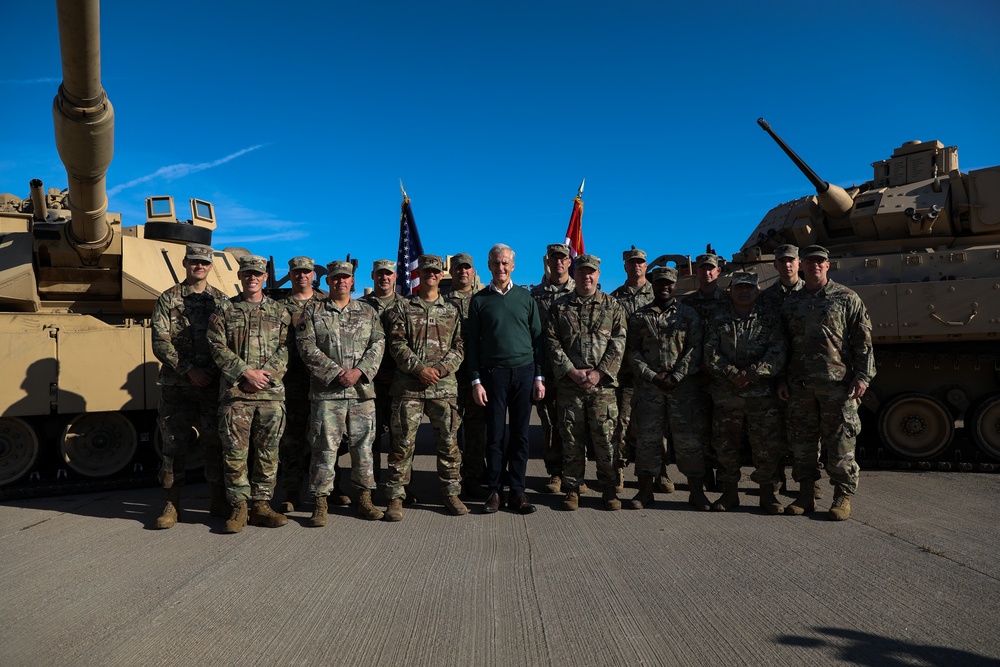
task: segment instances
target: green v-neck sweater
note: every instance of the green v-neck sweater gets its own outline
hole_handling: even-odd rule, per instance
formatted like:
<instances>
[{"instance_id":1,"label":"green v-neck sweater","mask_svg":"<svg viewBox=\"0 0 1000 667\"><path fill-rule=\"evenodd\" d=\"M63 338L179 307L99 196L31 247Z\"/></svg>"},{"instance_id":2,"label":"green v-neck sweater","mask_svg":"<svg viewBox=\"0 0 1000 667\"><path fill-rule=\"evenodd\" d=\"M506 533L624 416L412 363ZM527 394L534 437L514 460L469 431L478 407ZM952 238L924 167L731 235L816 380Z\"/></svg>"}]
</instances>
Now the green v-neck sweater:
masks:
<instances>
[{"instance_id":1,"label":"green v-neck sweater","mask_svg":"<svg viewBox=\"0 0 1000 667\"><path fill-rule=\"evenodd\" d=\"M544 356L544 343L537 304L525 288L514 285L504 296L488 286L472 296L466 329L464 333L466 356L471 379L480 379L480 368L516 368L534 363L536 376L540 375Z\"/></svg>"}]
</instances>

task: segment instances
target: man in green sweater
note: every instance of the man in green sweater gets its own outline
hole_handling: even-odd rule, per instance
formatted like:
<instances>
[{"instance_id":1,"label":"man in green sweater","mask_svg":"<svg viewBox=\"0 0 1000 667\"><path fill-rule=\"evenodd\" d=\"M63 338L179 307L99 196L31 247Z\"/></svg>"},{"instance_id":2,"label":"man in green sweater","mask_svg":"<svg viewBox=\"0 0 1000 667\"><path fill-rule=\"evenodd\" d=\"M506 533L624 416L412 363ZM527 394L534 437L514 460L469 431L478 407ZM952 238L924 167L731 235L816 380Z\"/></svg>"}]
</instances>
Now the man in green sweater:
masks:
<instances>
[{"instance_id":1,"label":"man in green sweater","mask_svg":"<svg viewBox=\"0 0 1000 667\"><path fill-rule=\"evenodd\" d=\"M510 487L509 508L523 514L530 514L536 510L524 493L528 452L528 429L532 400L541 401L545 394L544 379L541 374L544 351L544 342L537 304L527 290L511 283L511 274L514 268L514 251L503 243L490 249L488 265L492 275L491 283L472 298L465 338L466 354L475 403L486 408L486 477L489 493L483 512L496 513L501 503L501 475L506 467ZM505 452L503 443L504 425L509 410L509 442Z\"/></svg>"}]
</instances>

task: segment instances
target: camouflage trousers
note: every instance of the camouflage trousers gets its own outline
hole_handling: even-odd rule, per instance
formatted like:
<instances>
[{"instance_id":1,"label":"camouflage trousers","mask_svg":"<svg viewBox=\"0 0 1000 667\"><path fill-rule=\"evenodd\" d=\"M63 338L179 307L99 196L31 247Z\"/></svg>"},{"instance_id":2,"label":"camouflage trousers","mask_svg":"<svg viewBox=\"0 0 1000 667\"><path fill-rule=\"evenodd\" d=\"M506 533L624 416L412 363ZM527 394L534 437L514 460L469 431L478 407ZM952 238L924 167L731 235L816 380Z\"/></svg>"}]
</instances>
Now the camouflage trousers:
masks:
<instances>
[{"instance_id":1,"label":"camouflage trousers","mask_svg":"<svg viewBox=\"0 0 1000 667\"><path fill-rule=\"evenodd\" d=\"M635 433L630 428L631 422L632 406L634 398L634 387L630 386L620 386L615 389L615 393L618 411L618 418L613 438L617 466L624 468L629 461L635 460Z\"/></svg>"},{"instance_id":2,"label":"camouflage trousers","mask_svg":"<svg viewBox=\"0 0 1000 667\"><path fill-rule=\"evenodd\" d=\"M543 400L534 404L542 426L542 443L543 459L548 476L562 475L563 448L562 437L558 427L557 404L558 391L553 381L545 383L545 395Z\"/></svg>"},{"instance_id":3,"label":"camouflage trousers","mask_svg":"<svg viewBox=\"0 0 1000 667\"><path fill-rule=\"evenodd\" d=\"M162 443L160 459L161 463L158 477L162 488L167 489L184 484L188 453L195 456L200 452L204 461L204 477L209 483L223 484L222 463L222 447L219 439L218 422L218 403L219 389L216 383L209 387L201 388L182 386L161 386L158 422Z\"/></svg>"},{"instance_id":4,"label":"camouflage trousers","mask_svg":"<svg viewBox=\"0 0 1000 667\"><path fill-rule=\"evenodd\" d=\"M583 394L571 389L562 389L558 394L557 412L559 428L562 438L563 459L562 468L565 491L577 490L584 477L588 444L593 448L598 480L605 489L613 489L617 483L614 437L619 415L614 388L598 388L592 392Z\"/></svg>"},{"instance_id":5,"label":"camouflage trousers","mask_svg":"<svg viewBox=\"0 0 1000 667\"><path fill-rule=\"evenodd\" d=\"M716 479L721 482L739 482L741 476L740 453L745 432L749 441L755 470L750 477L753 482L760 484L773 482L776 468L787 449L778 400L768 392L760 392L752 396L741 395L735 388L713 388L714 405L712 441L719 469Z\"/></svg>"},{"instance_id":6,"label":"camouflage trousers","mask_svg":"<svg viewBox=\"0 0 1000 667\"><path fill-rule=\"evenodd\" d=\"M697 413L702 418L693 427L697 429L698 437L703 446L706 471L715 468L717 464L714 449L711 444L711 440L713 428L713 398L711 388L711 381L706 370L702 369L699 373L691 377L688 381L694 383L697 388Z\"/></svg>"},{"instance_id":7,"label":"camouflage trousers","mask_svg":"<svg viewBox=\"0 0 1000 667\"><path fill-rule=\"evenodd\" d=\"M372 443L375 438L375 401L371 399L363 400L349 398L313 401L312 414L309 431L309 438L312 448L309 492L311 497L325 497L330 495L334 485L335 466L341 442L346 433L349 442L348 447L351 459L351 481L356 489L376 489L376 484L373 471Z\"/></svg>"},{"instance_id":8,"label":"camouflage trousers","mask_svg":"<svg viewBox=\"0 0 1000 667\"><path fill-rule=\"evenodd\" d=\"M237 401L221 404L219 410L219 433L223 450L223 469L228 500L232 504L242 501L255 500L270 500L273 495L279 461L278 449L285 423L285 410L283 401L266 401ZM248 472L248 456L253 450L252 474Z\"/></svg>"},{"instance_id":9,"label":"camouflage trousers","mask_svg":"<svg viewBox=\"0 0 1000 667\"><path fill-rule=\"evenodd\" d=\"M286 382L286 397L285 401L286 417L286 424L279 448L280 461L278 483L286 494L297 494L308 473L311 454L311 447L308 435L311 411L311 402L308 396L308 387L296 387Z\"/></svg>"},{"instance_id":10,"label":"camouflage trousers","mask_svg":"<svg viewBox=\"0 0 1000 667\"><path fill-rule=\"evenodd\" d=\"M391 444L388 460L389 479L386 485L387 499L405 498L405 487L410 483L416 438L423 414L427 415L434 431L437 459L437 472L443 496L458 496L461 489L461 470L462 456L457 443L457 433L461 420L455 397L434 399L396 398L392 406Z\"/></svg>"},{"instance_id":11,"label":"camouflage trousers","mask_svg":"<svg viewBox=\"0 0 1000 667\"><path fill-rule=\"evenodd\" d=\"M820 479L820 449L825 449L827 457L826 469L832 485L841 488L851 496L857 491L860 469L855 459L856 436L860 433L861 425L857 410L858 400L848 398L849 388L847 384L837 383L815 382L806 386L791 384L788 405L789 418L786 426L791 444L793 460L793 478L797 481Z\"/></svg>"},{"instance_id":12,"label":"camouflage trousers","mask_svg":"<svg viewBox=\"0 0 1000 667\"><path fill-rule=\"evenodd\" d=\"M476 404L472 396L472 388L469 381L464 381L460 376L458 380L459 386L458 404L461 411L461 425L459 433L459 440L463 464L463 477L468 480L482 480L485 474L485 408Z\"/></svg>"},{"instance_id":13,"label":"camouflage trousers","mask_svg":"<svg viewBox=\"0 0 1000 667\"><path fill-rule=\"evenodd\" d=\"M376 381L376 396L374 400L375 410L374 416L375 420L375 427L374 436L371 446L374 476L376 482L378 481L382 464L383 439L385 435L390 433L393 398L390 394L390 385Z\"/></svg>"},{"instance_id":14,"label":"camouflage trousers","mask_svg":"<svg viewBox=\"0 0 1000 667\"><path fill-rule=\"evenodd\" d=\"M696 384L690 379L685 379L668 395L644 380L636 380L635 395L631 422L636 434L636 452L635 471L638 476L659 476L665 463L664 437L668 435L680 472L690 478L702 478L705 474L705 446L702 439L702 427L704 420L702 405Z\"/></svg>"}]
</instances>

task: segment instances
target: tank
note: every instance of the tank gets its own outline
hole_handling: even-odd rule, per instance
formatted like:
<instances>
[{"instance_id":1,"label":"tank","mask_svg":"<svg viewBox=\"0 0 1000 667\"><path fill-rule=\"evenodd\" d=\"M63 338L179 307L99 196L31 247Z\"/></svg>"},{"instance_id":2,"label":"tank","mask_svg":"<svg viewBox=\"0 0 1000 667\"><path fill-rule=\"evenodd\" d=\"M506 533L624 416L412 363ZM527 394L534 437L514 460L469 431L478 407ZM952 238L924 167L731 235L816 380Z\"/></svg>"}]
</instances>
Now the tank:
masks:
<instances>
[{"instance_id":1,"label":"tank","mask_svg":"<svg viewBox=\"0 0 1000 667\"><path fill-rule=\"evenodd\" d=\"M67 173L67 189L46 189L40 180L30 180L28 197L0 193L0 357L5 381L0 385L0 493L23 487L76 489L103 480L155 473L154 447L160 437L156 425L158 363L152 353L150 319L158 294L185 277L182 261L187 243L210 244L217 219L211 202L190 199L190 219L178 220L172 196L148 197L145 223L124 227L120 214L109 212L105 178L113 155L114 111L100 80L99 3L95 0L59 0L57 5L63 78L52 107L57 148ZM216 252L210 283L231 295L239 292L236 259L243 249Z\"/></svg>"},{"instance_id":2,"label":"tank","mask_svg":"<svg viewBox=\"0 0 1000 667\"><path fill-rule=\"evenodd\" d=\"M878 373L862 404L868 410L868 423L877 427L878 441L866 438L867 457L885 461L921 462L916 467L991 470L1000 462L1000 166L960 172L957 147L934 141L906 141L887 158L873 162L870 179L845 189L822 180L773 130L763 118L757 121L814 186L816 192L771 208L733 258L728 268L757 271L763 288L777 280L772 266L774 249L787 243L802 247L817 243L831 250L829 278L858 292L870 312ZM976 447L957 445L971 441Z\"/></svg>"}]
</instances>

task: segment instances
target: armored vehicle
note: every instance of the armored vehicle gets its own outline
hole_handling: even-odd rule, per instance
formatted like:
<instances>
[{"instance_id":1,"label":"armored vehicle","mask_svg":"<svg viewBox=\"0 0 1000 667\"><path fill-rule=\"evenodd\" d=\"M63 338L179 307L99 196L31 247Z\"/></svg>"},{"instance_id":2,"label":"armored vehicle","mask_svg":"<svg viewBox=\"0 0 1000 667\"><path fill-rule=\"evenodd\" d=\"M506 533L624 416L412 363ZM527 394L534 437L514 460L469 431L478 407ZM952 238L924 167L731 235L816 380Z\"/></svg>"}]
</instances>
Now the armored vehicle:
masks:
<instances>
[{"instance_id":1,"label":"armored vehicle","mask_svg":"<svg viewBox=\"0 0 1000 667\"><path fill-rule=\"evenodd\" d=\"M760 118L758 122L816 188L817 192L771 208L733 258L732 267L758 271L764 288L777 278L771 267L774 251L780 244L821 245L831 250L829 278L854 289L865 301L871 317L878 373L863 403L873 414L882 443L903 459L936 462L941 467L991 469L1000 458L1000 165L963 173L959 169L957 147L934 141L907 141L888 158L874 162L871 179L845 189L824 181ZM970 452L953 446L957 429L963 428L979 448Z\"/></svg>"},{"instance_id":2,"label":"armored vehicle","mask_svg":"<svg viewBox=\"0 0 1000 667\"><path fill-rule=\"evenodd\" d=\"M113 153L114 113L100 78L99 6L97 0L60 0L57 4L63 79L53 104L56 145L67 172L68 189L46 189L40 180L31 180L28 198L0 193L0 362L4 380L0 387L0 488L75 479L85 481L134 472L141 442L148 462L158 433L156 422L158 364L151 350L150 316L159 293L185 277L182 261L187 243L210 244L216 221L212 203L191 199L191 219L179 221L171 196L147 198L146 224L125 227L119 214L107 212L106 175ZM230 295L239 292L236 257L241 249L216 253L210 282Z\"/></svg>"}]
</instances>

